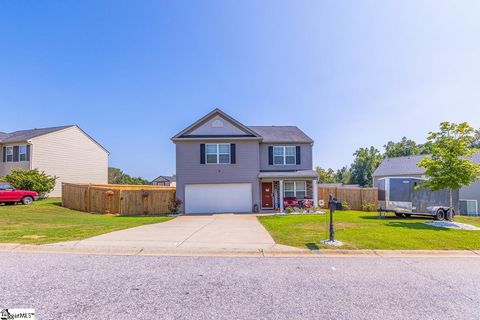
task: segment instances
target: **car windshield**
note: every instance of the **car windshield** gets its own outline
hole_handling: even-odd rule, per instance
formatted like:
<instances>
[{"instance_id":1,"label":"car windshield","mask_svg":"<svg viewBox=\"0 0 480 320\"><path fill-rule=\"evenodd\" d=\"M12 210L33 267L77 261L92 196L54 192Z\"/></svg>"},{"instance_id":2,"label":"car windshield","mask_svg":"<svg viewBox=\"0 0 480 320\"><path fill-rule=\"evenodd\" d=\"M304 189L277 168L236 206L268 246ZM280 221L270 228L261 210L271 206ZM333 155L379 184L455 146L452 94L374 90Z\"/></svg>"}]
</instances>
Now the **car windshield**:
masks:
<instances>
[{"instance_id":1,"label":"car windshield","mask_svg":"<svg viewBox=\"0 0 480 320\"><path fill-rule=\"evenodd\" d=\"M14 189L10 184L4 183L0 183L0 191L3 190L10 190Z\"/></svg>"}]
</instances>

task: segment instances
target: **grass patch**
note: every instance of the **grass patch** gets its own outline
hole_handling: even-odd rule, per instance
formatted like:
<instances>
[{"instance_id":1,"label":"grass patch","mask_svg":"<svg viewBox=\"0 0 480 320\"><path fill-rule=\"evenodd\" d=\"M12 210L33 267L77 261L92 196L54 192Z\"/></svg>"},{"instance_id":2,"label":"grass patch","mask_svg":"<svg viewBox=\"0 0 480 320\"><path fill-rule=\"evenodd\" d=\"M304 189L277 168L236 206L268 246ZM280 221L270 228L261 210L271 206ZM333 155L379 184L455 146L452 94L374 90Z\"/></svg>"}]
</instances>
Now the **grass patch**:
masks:
<instances>
[{"instance_id":1,"label":"grass patch","mask_svg":"<svg viewBox=\"0 0 480 320\"><path fill-rule=\"evenodd\" d=\"M377 213L354 211L338 211L334 214L335 230L335 239L344 242L343 248L348 249L408 249L465 250L480 249L480 231L455 230L435 227L423 224L430 219L418 218L399 218L390 216L385 219L377 219ZM312 215L258 216L259 220L269 232L276 242L285 245L310 249L321 248L327 248L320 241L328 238L328 214L322 215ZM454 221L480 226L480 217L456 217Z\"/></svg>"},{"instance_id":2,"label":"grass patch","mask_svg":"<svg viewBox=\"0 0 480 320\"><path fill-rule=\"evenodd\" d=\"M62 207L59 198L35 201L32 205L28 206L21 205L9 206L0 205L0 242L5 243L42 244L73 240L79 240L109 232L149 224L162 222L172 219L168 217L130 217L110 215L93 214L67 209Z\"/></svg>"}]
</instances>

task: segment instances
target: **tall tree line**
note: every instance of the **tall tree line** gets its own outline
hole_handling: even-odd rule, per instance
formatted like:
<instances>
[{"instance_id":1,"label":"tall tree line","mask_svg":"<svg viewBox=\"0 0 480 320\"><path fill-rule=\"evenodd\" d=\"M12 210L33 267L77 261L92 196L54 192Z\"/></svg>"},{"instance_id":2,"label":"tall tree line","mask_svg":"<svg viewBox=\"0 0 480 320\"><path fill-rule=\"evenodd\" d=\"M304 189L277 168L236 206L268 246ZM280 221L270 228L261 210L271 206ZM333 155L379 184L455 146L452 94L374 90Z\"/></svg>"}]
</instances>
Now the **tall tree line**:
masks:
<instances>
[{"instance_id":1,"label":"tall tree line","mask_svg":"<svg viewBox=\"0 0 480 320\"><path fill-rule=\"evenodd\" d=\"M432 153L432 141L427 141L426 143L420 144L404 136L399 142L389 141L385 144L383 153L373 146L366 148L360 148L354 152L354 162L349 166L345 166L335 171L331 168L325 169L317 166L316 170L319 176L319 183L332 183L355 184L362 186L372 186L372 174L385 158L419 155L426 155ZM474 138L470 145L471 148L480 148L480 130L476 130Z\"/></svg>"}]
</instances>

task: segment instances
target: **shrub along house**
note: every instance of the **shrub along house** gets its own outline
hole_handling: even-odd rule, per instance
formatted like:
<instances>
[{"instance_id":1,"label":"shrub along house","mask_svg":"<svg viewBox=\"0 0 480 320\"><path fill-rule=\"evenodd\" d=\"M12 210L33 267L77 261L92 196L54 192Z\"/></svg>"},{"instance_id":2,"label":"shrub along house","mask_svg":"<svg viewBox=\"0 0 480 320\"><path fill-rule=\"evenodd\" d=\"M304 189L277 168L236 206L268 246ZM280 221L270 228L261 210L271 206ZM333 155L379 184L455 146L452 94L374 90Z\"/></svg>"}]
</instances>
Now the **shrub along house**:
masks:
<instances>
[{"instance_id":1,"label":"shrub along house","mask_svg":"<svg viewBox=\"0 0 480 320\"><path fill-rule=\"evenodd\" d=\"M391 158L385 158L372 175L374 186L378 186L383 181L395 181L399 183L405 183L408 178L425 178L425 169L420 167L416 164L425 156L421 155L416 156L411 156ZM461 215L480 215L478 204L480 200L480 181L477 181L469 186L464 186L458 191L459 201L458 207ZM480 153L472 156L471 160L475 163L480 163ZM381 201L388 201L389 199L382 198ZM379 192L379 197L386 197ZM397 196L395 193L393 196Z\"/></svg>"},{"instance_id":2,"label":"shrub along house","mask_svg":"<svg viewBox=\"0 0 480 320\"><path fill-rule=\"evenodd\" d=\"M172 141L176 144L176 179L177 197L183 201L183 210L187 213L250 212L257 210L278 210L283 211L285 198L292 200L312 199L317 204L317 174L312 168L312 152L313 140L295 126L245 126L217 108L208 114L173 137Z\"/></svg>"},{"instance_id":3,"label":"shrub along house","mask_svg":"<svg viewBox=\"0 0 480 320\"><path fill-rule=\"evenodd\" d=\"M0 150L2 154L0 165L0 178L15 168L20 168L28 170L36 168L50 175L58 177L55 188L48 196L61 196L61 182L106 184L108 180L108 151L76 125L16 131L9 133L0 133Z\"/></svg>"}]
</instances>

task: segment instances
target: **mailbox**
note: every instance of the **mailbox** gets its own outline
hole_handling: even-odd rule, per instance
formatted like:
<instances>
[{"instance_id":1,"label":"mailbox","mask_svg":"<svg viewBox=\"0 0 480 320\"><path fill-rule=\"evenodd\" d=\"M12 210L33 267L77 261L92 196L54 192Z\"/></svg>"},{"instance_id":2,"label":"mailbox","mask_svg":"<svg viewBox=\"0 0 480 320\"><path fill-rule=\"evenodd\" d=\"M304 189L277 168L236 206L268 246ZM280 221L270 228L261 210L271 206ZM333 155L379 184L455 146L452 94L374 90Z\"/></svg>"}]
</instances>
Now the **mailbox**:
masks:
<instances>
[{"instance_id":1,"label":"mailbox","mask_svg":"<svg viewBox=\"0 0 480 320\"><path fill-rule=\"evenodd\" d=\"M335 198L330 198L329 202L328 203L329 208L331 211L335 211L337 209L338 203L337 199Z\"/></svg>"}]
</instances>

